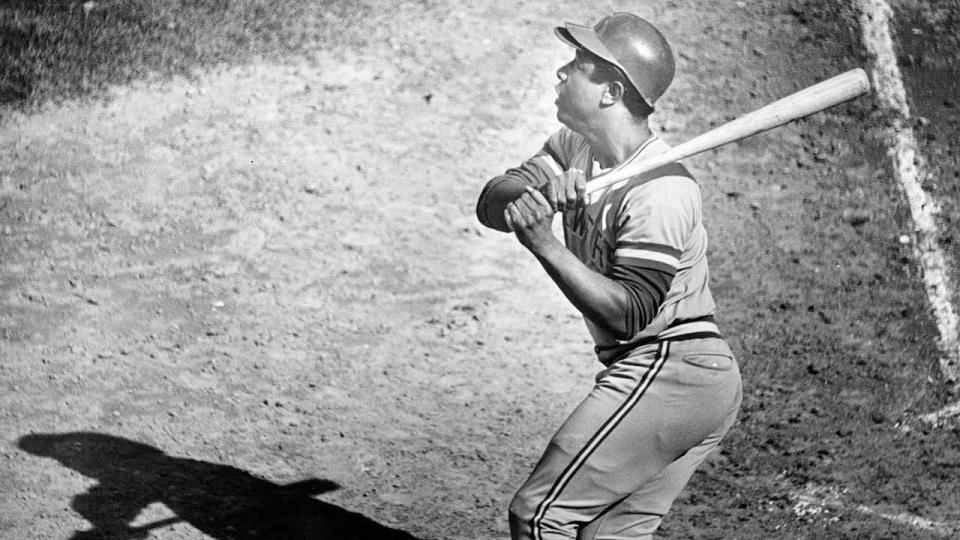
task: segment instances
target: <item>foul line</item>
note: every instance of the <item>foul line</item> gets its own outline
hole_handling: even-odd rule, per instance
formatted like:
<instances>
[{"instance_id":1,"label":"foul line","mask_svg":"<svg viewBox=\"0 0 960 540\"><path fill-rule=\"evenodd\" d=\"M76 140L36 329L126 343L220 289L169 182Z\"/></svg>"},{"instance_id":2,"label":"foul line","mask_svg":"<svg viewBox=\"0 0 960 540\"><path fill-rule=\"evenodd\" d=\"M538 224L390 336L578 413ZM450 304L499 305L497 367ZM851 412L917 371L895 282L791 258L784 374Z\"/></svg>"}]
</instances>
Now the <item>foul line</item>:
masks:
<instances>
[{"instance_id":1,"label":"foul line","mask_svg":"<svg viewBox=\"0 0 960 540\"><path fill-rule=\"evenodd\" d=\"M837 521L840 513L852 511L886 520L893 523L942 536L949 536L960 533L960 523L952 522L939 522L908 513L888 513L877 508L864 505L853 505L845 504L843 499L850 491L834 487L819 486L809 483L803 491L792 491L791 496L794 501L793 513L801 519L817 519L829 521Z\"/></svg>"},{"instance_id":2,"label":"foul line","mask_svg":"<svg viewBox=\"0 0 960 540\"><path fill-rule=\"evenodd\" d=\"M860 0L860 19L864 43L868 51L875 59L872 76L878 102L883 109L893 113L892 125L887 134L894 174L908 201L914 226L915 239L913 252L920 266L925 287L940 335L941 358L940 363L941 372L950 383L955 384L960 380L960 345L957 335L960 324L951 302L952 287L945 256L939 246L936 219L939 209L937 202L922 189L921 182L926 173L921 171L917 164L920 159L915 138L909 123L910 114L902 77L898 67L890 30L892 10L885 0ZM960 414L960 402L932 415L935 421L946 416Z\"/></svg>"}]
</instances>

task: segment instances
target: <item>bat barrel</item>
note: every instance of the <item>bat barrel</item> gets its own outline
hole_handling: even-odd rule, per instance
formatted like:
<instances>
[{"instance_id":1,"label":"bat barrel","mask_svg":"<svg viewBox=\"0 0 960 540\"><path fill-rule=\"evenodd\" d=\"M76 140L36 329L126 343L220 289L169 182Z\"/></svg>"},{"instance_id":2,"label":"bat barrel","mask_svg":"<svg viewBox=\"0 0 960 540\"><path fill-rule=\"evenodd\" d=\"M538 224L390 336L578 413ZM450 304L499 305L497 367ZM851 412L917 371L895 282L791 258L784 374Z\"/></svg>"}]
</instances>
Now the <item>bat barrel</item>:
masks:
<instances>
[{"instance_id":1,"label":"bat barrel","mask_svg":"<svg viewBox=\"0 0 960 540\"><path fill-rule=\"evenodd\" d=\"M589 196L620 182L668 163L680 160L743 138L757 134L824 110L862 95L870 90L870 80L862 68L855 68L780 99L687 141L652 159L631 165L599 177L587 183L587 192Z\"/></svg>"}]
</instances>

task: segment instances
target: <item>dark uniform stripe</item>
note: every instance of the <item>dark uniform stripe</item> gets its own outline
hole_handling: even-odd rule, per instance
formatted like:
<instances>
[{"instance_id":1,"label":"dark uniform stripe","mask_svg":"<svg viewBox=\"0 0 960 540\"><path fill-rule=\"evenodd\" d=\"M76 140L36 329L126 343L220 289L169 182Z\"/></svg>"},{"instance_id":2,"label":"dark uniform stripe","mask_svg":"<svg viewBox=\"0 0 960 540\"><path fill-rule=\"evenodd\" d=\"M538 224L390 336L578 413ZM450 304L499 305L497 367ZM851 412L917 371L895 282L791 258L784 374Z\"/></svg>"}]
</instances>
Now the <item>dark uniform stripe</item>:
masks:
<instances>
[{"instance_id":1,"label":"dark uniform stripe","mask_svg":"<svg viewBox=\"0 0 960 540\"><path fill-rule=\"evenodd\" d=\"M626 248L631 249L646 250L665 254L679 259L682 254L682 250L673 247L669 245L663 244L644 242L640 242L618 241L616 245L616 249Z\"/></svg>"},{"instance_id":2,"label":"dark uniform stripe","mask_svg":"<svg viewBox=\"0 0 960 540\"><path fill-rule=\"evenodd\" d=\"M617 266L631 267L648 268L669 274L672 278L677 272L676 267L660 261L639 258L616 256L614 259L614 265Z\"/></svg>"}]
</instances>

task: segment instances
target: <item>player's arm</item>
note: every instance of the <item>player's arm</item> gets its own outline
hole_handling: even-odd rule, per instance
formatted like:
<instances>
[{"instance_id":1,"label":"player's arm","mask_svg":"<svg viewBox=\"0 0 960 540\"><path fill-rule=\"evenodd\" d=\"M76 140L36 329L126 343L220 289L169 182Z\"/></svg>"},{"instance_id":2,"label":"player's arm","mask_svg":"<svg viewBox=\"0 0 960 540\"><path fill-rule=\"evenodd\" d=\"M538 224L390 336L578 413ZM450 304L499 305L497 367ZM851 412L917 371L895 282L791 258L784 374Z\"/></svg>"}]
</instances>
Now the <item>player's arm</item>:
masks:
<instances>
[{"instance_id":1,"label":"player's arm","mask_svg":"<svg viewBox=\"0 0 960 540\"><path fill-rule=\"evenodd\" d=\"M538 187L537 177L527 171L520 169L511 169L504 174L491 179L484 187L478 199L476 213L480 223L487 227L503 232L510 232L510 228L504 220L504 212L507 206L525 193L528 186Z\"/></svg>"},{"instance_id":2,"label":"player's arm","mask_svg":"<svg viewBox=\"0 0 960 540\"><path fill-rule=\"evenodd\" d=\"M654 317L668 290L673 276L671 272L626 264L617 264L609 278L591 269L578 259L554 236L550 226L553 214L552 207L544 196L535 189L525 189L525 194L506 207L504 221L516 234L521 243L531 251L571 303L587 318L597 325L606 329L622 340L627 340L644 328Z\"/></svg>"},{"instance_id":3,"label":"player's arm","mask_svg":"<svg viewBox=\"0 0 960 540\"><path fill-rule=\"evenodd\" d=\"M507 205L521 197L526 191L527 186L533 186L544 195L554 211L561 212L586 206L586 178L581 170L571 169L558 175L548 177L539 183L532 183L528 178L514 173L499 176L488 182L480 196L476 210L480 222L486 226L504 232L511 232L503 218Z\"/></svg>"},{"instance_id":4,"label":"player's arm","mask_svg":"<svg viewBox=\"0 0 960 540\"><path fill-rule=\"evenodd\" d=\"M504 232L511 232L504 219L504 212L507 206L523 195L528 186L534 187L544 193L554 210L563 211L567 206L572 207L582 205L585 198L585 179L579 170L566 171L566 157L576 152L578 144L583 144L583 140L575 136L565 127L550 136L540 151L517 167L511 169L487 182L478 198L476 213L480 222L485 226Z\"/></svg>"}]
</instances>

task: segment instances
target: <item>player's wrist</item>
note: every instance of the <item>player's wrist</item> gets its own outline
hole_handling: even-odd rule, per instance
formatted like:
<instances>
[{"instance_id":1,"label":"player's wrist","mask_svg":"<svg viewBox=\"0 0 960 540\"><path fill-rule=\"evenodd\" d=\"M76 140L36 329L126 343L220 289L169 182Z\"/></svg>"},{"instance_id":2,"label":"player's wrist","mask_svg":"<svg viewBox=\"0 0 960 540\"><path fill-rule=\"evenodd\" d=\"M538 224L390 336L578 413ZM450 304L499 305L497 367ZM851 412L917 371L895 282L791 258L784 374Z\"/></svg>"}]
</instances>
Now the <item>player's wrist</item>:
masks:
<instances>
[{"instance_id":1,"label":"player's wrist","mask_svg":"<svg viewBox=\"0 0 960 540\"><path fill-rule=\"evenodd\" d=\"M553 259L562 252L566 250L565 246L551 233L542 238L530 243L527 247L536 257L543 259Z\"/></svg>"}]
</instances>

